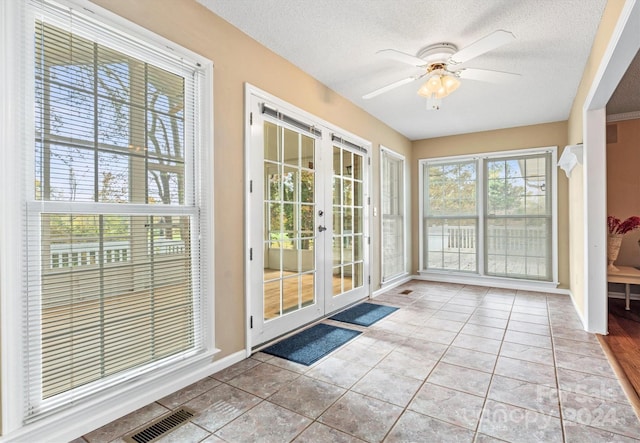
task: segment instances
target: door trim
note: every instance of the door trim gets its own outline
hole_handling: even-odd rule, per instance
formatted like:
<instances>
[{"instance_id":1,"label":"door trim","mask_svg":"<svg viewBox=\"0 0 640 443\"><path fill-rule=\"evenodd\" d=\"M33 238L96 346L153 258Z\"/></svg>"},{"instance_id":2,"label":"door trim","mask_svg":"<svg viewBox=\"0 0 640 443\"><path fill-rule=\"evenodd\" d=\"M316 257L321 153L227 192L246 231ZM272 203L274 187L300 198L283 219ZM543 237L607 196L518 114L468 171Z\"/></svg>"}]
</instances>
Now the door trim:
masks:
<instances>
[{"instance_id":1,"label":"door trim","mask_svg":"<svg viewBox=\"0 0 640 443\"><path fill-rule=\"evenodd\" d=\"M272 105L311 121L328 134L338 134L341 138L366 149L369 160L373 155L371 142L331 123L275 96L249 83L245 83L244 112L244 185L243 193L244 197L244 253L245 315L245 352L247 357L251 355L253 344L251 325L251 316L253 307L252 298L251 262L249 252L252 247L254 254L262 248L262 239L252 239L249 221L253 219L250 195L251 167L251 140L252 128L250 119L252 99L264 100ZM367 203L365 206L363 223L365 227L367 240L363 253L365 258L364 291L363 299L371 296L371 287L369 283L371 272L371 252L370 241L372 235L371 198L372 191L371 187L372 183L371 166L370 161L365 164L367 177L364 198Z\"/></svg>"},{"instance_id":2,"label":"door trim","mask_svg":"<svg viewBox=\"0 0 640 443\"><path fill-rule=\"evenodd\" d=\"M583 210L584 228L581 239L584 251L581 263L572 263L571 267L582 274L582 288L572 288L574 304L578 305L582 304L581 315L585 329L592 333L608 334L608 316L606 258L602 251L606 249L606 188L607 184L606 163L606 105L634 57L640 48L637 29L640 22L640 0L626 0L601 60L583 104L581 116L583 124L584 160L582 181L584 204Z\"/></svg>"}]
</instances>

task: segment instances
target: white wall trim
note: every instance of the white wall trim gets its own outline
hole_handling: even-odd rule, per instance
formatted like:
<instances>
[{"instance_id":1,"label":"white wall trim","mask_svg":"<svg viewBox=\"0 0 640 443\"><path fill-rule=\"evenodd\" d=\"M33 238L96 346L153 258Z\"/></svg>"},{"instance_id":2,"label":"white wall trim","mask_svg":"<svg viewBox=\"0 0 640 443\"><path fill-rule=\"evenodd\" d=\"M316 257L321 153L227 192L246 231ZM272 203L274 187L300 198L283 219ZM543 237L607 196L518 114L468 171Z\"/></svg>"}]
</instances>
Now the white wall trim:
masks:
<instances>
[{"instance_id":1,"label":"white wall trim","mask_svg":"<svg viewBox=\"0 0 640 443\"><path fill-rule=\"evenodd\" d=\"M631 112L616 114L607 115L606 121L609 123L629 120L640 119L640 111L634 111L632 112Z\"/></svg>"},{"instance_id":2,"label":"white wall trim","mask_svg":"<svg viewBox=\"0 0 640 443\"><path fill-rule=\"evenodd\" d=\"M605 294L607 293L606 268L606 250L607 246L606 233L606 142L605 107L594 110L587 110L584 114L585 129L584 134L585 148L583 183L583 188L586 196L583 212L585 223L584 256L585 261L584 272L584 286L585 290L583 319L586 330L595 333L607 334L607 302Z\"/></svg>"},{"instance_id":3,"label":"white wall trim","mask_svg":"<svg viewBox=\"0 0 640 443\"><path fill-rule=\"evenodd\" d=\"M606 105L634 57L640 48L640 40L638 32L640 28L640 3L636 0L626 0L619 18L583 106L584 168L584 220L585 224L583 273L584 277L584 324L587 331L606 334L608 329L606 262L606 132Z\"/></svg>"},{"instance_id":4,"label":"white wall trim","mask_svg":"<svg viewBox=\"0 0 640 443\"><path fill-rule=\"evenodd\" d=\"M21 297L14 295L23 293L22 272L23 259L22 246L22 224L21 193L16 189L16 185L22 185L20 154L18 150L6 148L10 146L20 146L24 140L22 128L25 110L22 98L21 65L22 38L24 23L22 18L24 11L19 3L14 1L5 1L0 3L0 54L3 61L0 65L0 117L0 204L2 211L0 226L0 333L1 364L0 368L2 405L2 432L7 433L21 426L24 408L22 383L15 382L21 380L24 366L23 362L21 325L22 303Z\"/></svg>"},{"instance_id":5,"label":"white wall trim","mask_svg":"<svg viewBox=\"0 0 640 443\"><path fill-rule=\"evenodd\" d=\"M119 393L115 393L107 399L98 399L88 404L84 404L69 408L59 414L45 418L34 423L25 426L15 432L0 437L0 442L45 441L70 441L96 429L112 421L197 381L214 374L244 359L245 355L244 351L239 351L217 361L207 362L197 367L184 368L155 377L152 390L147 384L138 384L122 386ZM77 419L80 414L83 420Z\"/></svg>"},{"instance_id":6,"label":"white wall trim","mask_svg":"<svg viewBox=\"0 0 640 443\"><path fill-rule=\"evenodd\" d=\"M587 330L586 325L586 324L583 312L579 309L574 296L573 292L569 290L569 295L574 309L578 316L581 323L583 327L583 329Z\"/></svg>"},{"instance_id":7,"label":"white wall trim","mask_svg":"<svg viewBox=\"0 0 640 443\"><path fill-rule=\"evenodd\" d=\"M557 288L555 283L518 280L494 277L486 277L474 275L465 275L461 273L443 273L422 271L418 275L414 275L413 278L419 280L453 283L509 289L523 290L539 292L569 295L569 289Z\"/></svg>"}]
</instances>

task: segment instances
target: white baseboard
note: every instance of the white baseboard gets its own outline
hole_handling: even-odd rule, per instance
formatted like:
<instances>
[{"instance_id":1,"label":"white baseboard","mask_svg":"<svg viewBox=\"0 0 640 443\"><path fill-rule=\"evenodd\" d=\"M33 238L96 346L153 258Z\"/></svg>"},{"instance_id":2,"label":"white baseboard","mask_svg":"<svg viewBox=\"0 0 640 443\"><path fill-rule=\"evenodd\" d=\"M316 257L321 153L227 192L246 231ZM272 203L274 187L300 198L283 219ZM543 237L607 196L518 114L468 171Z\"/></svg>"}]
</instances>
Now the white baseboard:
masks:
<instances>
[{"instance_id":1,"label":"white baseboard","mask_svg":"<svg viewBox=\"0 0 640 443\"><path fill-rule=\"evenodd\" d=\"M574 297L572 292L570 290L569 292L570 300L571 300L574 310L578 316L584 330L587 331L586 324L583 313L579 308Z\"/></svg>"},{"instance_id":2,"label":"white baseboard","mask_svg":"<svg viewBox=\"0 0 640 443\"><path fill-rule=\"evenodd\" d=\"M382 283L380 288L371 294L371 298L374 298L388 291L389 290L408 282L415 278L411 274L407 274L399 277L388 282Z\"/></svg>"},{"instance_id":3,"label":"white baseboard","mask_svg":"<svg viewBox=\"0 0 640 443\"><path fill-rule=\"evenodd\" d=\"M520 281L512 279L479 276L473 275L453 274L430 272L423 272L413 276L413 279L420 280L473 285L498 288L511 289L549 293L565 295L570 295L569 289L557 288L555 283L528 281Z\"/></svg>"},{"instance_id":4,"label":"white baseboard","mask_svg":"<svg viewBox=\"0 0 640 443\"><path fill-rule=\"evenodd\" d=\"M68 442L79 437L170 394L234 364L246 358L246 353L244 349L218 360L194 367L188 367L167 373L156 378L151 382L130 386L123 386L119 393L108 398L90 402L68 408L56 414L26 425L10 434L0 437L0 442L34 442L38 441L55 442Z\"/></svg>"}]
</instances>

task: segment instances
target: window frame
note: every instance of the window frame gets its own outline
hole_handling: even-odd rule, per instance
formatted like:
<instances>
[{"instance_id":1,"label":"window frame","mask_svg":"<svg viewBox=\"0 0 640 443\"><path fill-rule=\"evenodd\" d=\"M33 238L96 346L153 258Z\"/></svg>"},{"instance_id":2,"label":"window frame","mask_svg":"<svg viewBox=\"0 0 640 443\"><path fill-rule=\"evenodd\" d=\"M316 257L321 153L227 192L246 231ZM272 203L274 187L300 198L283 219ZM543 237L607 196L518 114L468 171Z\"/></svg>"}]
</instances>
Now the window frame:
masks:
<instances>
[{"instance_id":1,"label":"window frame","mask_svg":"<svg viewBox=\"0 0 640 443\"><path fill-rule=\"evenodd\" d=\"M418 160L419 186L419 275L448 281L447 275L455 276L456 280L465 279L470 282L481 284L512 285L525 286L533 288L556 288L558 284L558 192L557 165L557 145L541 147L489 152L456 156L425 158ZM486 179L485 174L486 160L497 159L508 157L524 157L544 153L550 153L551 207L551 277L550 281L488 275L485 270L486 262L485 232L486 228ZM477 248L478 272L475 273L427 269L424 257L426 250L424 234L425 204L425 165L463 161L475 161L477 165L477 178L478 231Z\"/></svg>"},{"instance_id":2,"label":"window frame","mask_svg":"<svg viewBox=\"0 0 640 443\"><path fill-rule=\"evenodd\" d=\"M35 440L73 438L199 379L219 365L212 362L212 356L216 353L214 333L214 279L211 271L214 267L213 152L213 62L86 0L57 0L55 6L63 10L70 9L107 30L97 32L99 42L109 32L117 33L133 43L142 54L146 49L165 54L171 58L181 57L196 64L200 72L199 89L194 92L198 115L196 125L191 173L197 188L195 210L199 211L200 263L193 273L200 283L202 321L195 332L202 337L203 352L172 366L127 377L127 383L108 387L99 393L46 414L31 421L25 419L24 411L26 402L24 368L26 359L24 334L23 297L14 294L25 294L27 287L25 270L26 236L24 209L26 204L59 209L48 202L34 202L33 172L34 168L33 149L35 84L33 56L32 44L35 20L39 13L27 2L0 2L1 39L0 52L6 62L0 68L0 90L7 99L3 101L0 117L0 141L2 145L24 147L19 149L0 149L0 202L3 212L0 234L0 333L2 354L1 367L1 423L3 437ZM126 207L112 208L117 213L128 212ZM78 414L87 419L78 424ZM139 58L153 63L149 56ZM115 49L121 49L116 45L108 45Z\"/></svg>"},{"instance_id":3,"label":"window frame","mask_svg":"<svg viewBox=\"0 0 640 443\"><path fill-rule=\"evenodd\" d=\"M409 206L408 201L409 195L407 183L408 171L408 164L405 156L380 144L380 238L380 244L384 246L384 221L383 202L384 174L384 168L385 156L398 161L402 164L400 168L402 175L399 181L400 200L399 204L402 215L403 239L402 238L403 256L402 272L390 276L385 278L385 267L384 254L381 250L380 260L381 264L380 271L380 279L381 287L388 285L396 280L407 276L409 272L407 268L409 251L408 244L409 225L410 217L408 211Z\"/></svg>"},{"instance_id":4,"label":"window frame","mask_svg":"<svg viewBox=\"0 0 640 443\"><path fill-rule=\"evenodd\" d=\"M533 158L543 158L545 161L545 177L550 174L552 168L553 168L551 151L541 151L540 152L517 156L495 156L484 158L482 160L484 187L487 191L483 196L484 200L483 205L484 212L482 215L484 225L483 238L485 243L485 247L483 251L484 274L491 277L495 277L531 280L547 282L553 278L553 260L546 263L549 280L541 279L528 279L505 275L501 275L498 273L493 274L489 272L489 251L486 245L489 235L489 220L506 220L523 219L526 223L530 220L541 219L547 221L549 233L553 234L553 199L551 198L556 192L555 188L557 185L551 178L549 186L545 183L546 190L545 209L545 214L527 214L517 215L497 214L489 215L489 194L488 190L489 186L489 162L496 161L526 161ZM549 237L551 255L553 256L553 235ZM514 256L505 252L505 260ZM532 258L527 253L525 259ZM527 177L520 177L524 180Z\"/></svg>"},{"instance_id":5,"label":"window frame","mask_svg":"<svg viewBox=\"0 0 640 443\"><path fill-rule=\"evenodd\" d=\"M480 200L482 193L483 185L480 181L480 173L477 158L462 157L460 158L448 158L425 162L421 164L421 169L423 181L421 185L424 192L425 180L429 179L425 176L424 171L429 166L444 166L470 164L474 166L475 180L475 211L464 214L456 214L436 216L432 216L433 219L465 221L474 221L477 245L475 253L475 270L457 270L440 268L430 269L428 271L439 272L453 272L470 275L475 275L479 274L482 264L479 252L482 239L479 234L482 226L482 219ZM422 218L421 233L424 233L424 221L428 217L426 208L429 204L423 192L421 200ZM427 251L425 247L421 252L421 269L429 269L424 267L426 259L424 253ZM460 255L460 250L457 254Z\"/></svg>"}]
</instances>

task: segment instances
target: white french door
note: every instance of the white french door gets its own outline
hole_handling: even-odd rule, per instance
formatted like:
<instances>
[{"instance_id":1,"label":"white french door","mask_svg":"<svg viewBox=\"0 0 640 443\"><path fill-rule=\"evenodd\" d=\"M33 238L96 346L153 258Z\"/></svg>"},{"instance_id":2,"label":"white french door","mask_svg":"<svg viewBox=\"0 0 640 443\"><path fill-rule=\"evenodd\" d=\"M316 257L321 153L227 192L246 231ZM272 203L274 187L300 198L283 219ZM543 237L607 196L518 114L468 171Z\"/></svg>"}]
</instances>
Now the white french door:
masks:
<instances>
[{"instance_id":1,"label":"white french door","mask_svg":"<svg viewBox=\"0 0 640 443\"><path fill-rule=\"evenodd\" d=\"M367 149L337 135L308 116L296 113L296 109L284 109L260 96L252 95L249 101L249 127L247 161L249 183L247 213L249 320L252 347L263 343L366 297L369 293L368 232L368 154Z\"/></svg>"}]
</instances>

